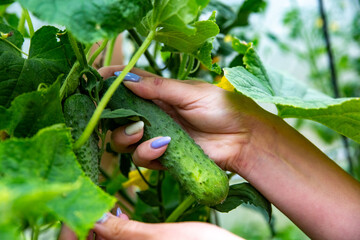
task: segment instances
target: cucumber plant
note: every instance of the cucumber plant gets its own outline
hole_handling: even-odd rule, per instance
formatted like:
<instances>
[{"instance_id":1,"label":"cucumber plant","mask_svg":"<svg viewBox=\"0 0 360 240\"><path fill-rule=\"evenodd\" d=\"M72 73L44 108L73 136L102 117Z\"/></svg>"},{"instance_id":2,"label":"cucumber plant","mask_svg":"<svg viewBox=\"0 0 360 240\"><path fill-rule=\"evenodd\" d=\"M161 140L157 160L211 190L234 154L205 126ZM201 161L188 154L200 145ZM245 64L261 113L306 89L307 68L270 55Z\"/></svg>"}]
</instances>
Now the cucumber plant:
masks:
<instances>
[{"instance_id":1,"label":"cucumber plant","mask_svg":"<svg viewBox=\"0 0 360 240\"><path fill-rule=\"evenodd\" d=\"M61 222L66 223L82 240L104 212L109 211L117 204L133 219L147 222L202 221L213 222L215 211L228 212L243 203L252 204L266 211L267 218L271 220L271 204L249 184L244 183L228 186L228 176L213 163L184 131L168 116L153 104L128 93L121 84L126 74L137 64L140 57L144 54L149 63L148 70L160 74L166 73L181 79L200 77L205 71L210 78L222 75L222 70L218 64L213 62L214 42L219 43L217 36L220 31L214 12L206 15L206 21L202 13L214 8L206 8L210 0L114 0L110 1L88 0L71 1L19 0L23 11L16 24L3 16L0 25L0 212L0 239L22 239L30 228L31 239L37 239L42 233L51 229L58 230ZM236 90L259 101L271 102L277 105L281 116L307 118L320 122L357 141L359 136L352 133L353 128L358 128L358 116L351 124L347 118L339 120L347 127L322 116L332 113L352 113L359 103L359 99L332 99L310 90L298 87L293 81L283 81L293 86L286 89L300 89L311 92L316 97L309 99L300 94L290 94L272 89L283 80L283 76L267 71L251 45L232 38L232 46L227 45L241 60L238 66L224 69L225 77ZM134 120L142 119L146 124L144 138L150 138L162 134L157 123L159 118L169 123L168 134L177 139L176 144L170 144L162 160L172 174L167 171L152 171L141 169L134 165L129 154L117 154L107 148L105 139L107 131ZM97 57L107 48L105 64L110 62L116 37L126 30L138 46L119 77L104 81L92 64ZM99 160L105 152L120 160L119 168L109 172L100 167ZM29 12L38 18L51 24L64 26L66 30L60 30L54 26L45 26L35 30ZM251 12L259 9L248 10L251 1L258 2L263 6L263 1L247 0L241 8L239 19L246 20ZM153 56L161 51L162 56L167 63L165 69L161 69ZM0 13L7 17L6 10L14 1L0 2ZM30 38L29 52L24 52L22 48L24 37ZM103 41L98 50L91 54L89 48L99 40ZM151 44L155 49L154 54L149 54ZM140 190L133 194L135 184ZM194 159L202 160L196 164Z\"/></svg>"}]
</instances>

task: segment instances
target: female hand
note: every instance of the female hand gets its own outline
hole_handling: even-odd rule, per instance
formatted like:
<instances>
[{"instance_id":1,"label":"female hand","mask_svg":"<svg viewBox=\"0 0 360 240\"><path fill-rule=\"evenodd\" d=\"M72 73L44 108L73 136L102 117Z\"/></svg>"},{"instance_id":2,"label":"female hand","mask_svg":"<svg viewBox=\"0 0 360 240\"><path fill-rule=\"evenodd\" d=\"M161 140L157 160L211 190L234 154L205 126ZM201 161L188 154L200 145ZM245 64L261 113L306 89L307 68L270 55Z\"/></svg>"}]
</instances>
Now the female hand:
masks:
<instances>
[{"instance_id":1,"label":"female hand","mask_svg":"<svg viewBox=\"0 0 360 240\"><path fill-rule=\"evenodd\" d=\"M225 170L240 172L244 175L251 170L251 164L244 161L250 159L250 155L254 153L249 145L253 142L255 136L263 127L262 121L269 121L268 113L263 110L254 102L250 99L235 93L229 92L208 83L199 81L182 81L163 78L138 69L134 69L131 71L141 77L138 82L130 81L124 81L124 84L137 95L143 98L152 100L164 110L189 133L189 134L218 165ZM135 144L142 138L143 132L141 124L135 124L135 132L131 131L132 134L126 134L125 130L129 125L120 127L113 132L112 137L112 146L115 151L122 152L133 152L133 159L136 164L144 167L156 169L162 169L161 165L155 160L163 154L166 149L166 145L159 148L152 148L151 143L156 139L151 139L140 144L135 148ZM114 75L114 72L123 69L119 66L113 66L100 69L99 71L105 79Z\"/></svg>"},{"instance_id":2,"label":"female hand","mask_svg":"<svg viewBox=\"0 0 360 240\"><path fill-rule=\"evenodd\" d=\"M110 240L166 240L170 239L175 240L216 240L220 239L235 240L242 240L239 237L225 230L213 225L207 223L195 222L169 223L165 223L153 224L137 222L138 221L127 220L125 215L120 215L120 217L115 217L114 215L108 214L102 223L97 223L93 229L99 239Z\"/></svg>"}]
</instances>

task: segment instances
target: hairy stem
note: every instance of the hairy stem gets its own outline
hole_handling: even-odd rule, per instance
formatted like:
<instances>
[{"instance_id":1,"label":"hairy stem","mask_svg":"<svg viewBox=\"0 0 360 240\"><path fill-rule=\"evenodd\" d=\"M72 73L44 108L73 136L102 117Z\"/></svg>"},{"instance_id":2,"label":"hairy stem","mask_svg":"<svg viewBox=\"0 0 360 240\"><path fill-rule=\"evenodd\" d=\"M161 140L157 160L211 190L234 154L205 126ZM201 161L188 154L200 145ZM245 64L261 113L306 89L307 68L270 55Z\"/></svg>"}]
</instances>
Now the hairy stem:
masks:
<instances>
[{"instance_id":1,"label":"hairy stem","mask_svg":"<svg viewBox=\"0 0 360 240\"><path fill-rule=\"evenodd\" d=\"M153 39L155 35L155 31L151 31L147 37L136 53L134 55L128 64L123 70L121 74L119 75L106 92L101 100L98 105L90 120L83 133L75 143L73 147L75 149L80 148L88 139L94 130L100 118L101 114L110 100L110 99L116 90L123 80L126 75L134 66L140 57L145 51L148 47Z\"/></svg>"},{"instance_id":2,"label":"hairy stem","mask_svg":"<svg viewBox=\"0 0 360 240\"><path fill-rule=\"evenodd\" d=\"M195 199L190 195L175 209L165 221L166 222L175 222L195 201Z\"/></svg>"},{"instance_id":3,"label":"hairy stem","mask_svg":"<svg viewBox=\"0 0 360 240\"><path fill-rule=\"evenodd\" d=\"M92 65L100 53L104 50L107 45L108 41L108 39L105 39L100 46L92 55L89 61L88 62L88 63L91 67Z\"/></svg>"},{"instance_id":4,"label":"hairy stem","mask_svg":"<svg viewBox=\"0 0 360 240\"><path fill-rule=\"evenodd\" d=\"M110 66L115 45L117 37L113 37L115 38L111 39L108 45L109 45L107 49L105 57L104 66Z\"/></svg>"}]
</instances>

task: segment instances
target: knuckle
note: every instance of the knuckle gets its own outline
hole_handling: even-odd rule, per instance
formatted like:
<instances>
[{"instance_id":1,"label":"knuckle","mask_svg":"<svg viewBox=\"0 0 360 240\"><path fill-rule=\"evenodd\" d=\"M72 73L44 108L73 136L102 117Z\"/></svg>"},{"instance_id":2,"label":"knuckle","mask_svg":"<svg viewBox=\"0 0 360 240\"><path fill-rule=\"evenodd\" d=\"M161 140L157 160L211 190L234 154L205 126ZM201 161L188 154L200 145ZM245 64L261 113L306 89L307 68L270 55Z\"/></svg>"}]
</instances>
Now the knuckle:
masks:
<instances>
[{"instance_id":1,"label":"knuckle","mask_svg":"<svg viewBox=\"0 0 360 240\"><path fill-rule=\"evenodd\" d=\"M159 86L163 85L164 81L164 78L160 77L155 77L153 81L153 83L155 86Z\"/></svg>"}]
</instances>

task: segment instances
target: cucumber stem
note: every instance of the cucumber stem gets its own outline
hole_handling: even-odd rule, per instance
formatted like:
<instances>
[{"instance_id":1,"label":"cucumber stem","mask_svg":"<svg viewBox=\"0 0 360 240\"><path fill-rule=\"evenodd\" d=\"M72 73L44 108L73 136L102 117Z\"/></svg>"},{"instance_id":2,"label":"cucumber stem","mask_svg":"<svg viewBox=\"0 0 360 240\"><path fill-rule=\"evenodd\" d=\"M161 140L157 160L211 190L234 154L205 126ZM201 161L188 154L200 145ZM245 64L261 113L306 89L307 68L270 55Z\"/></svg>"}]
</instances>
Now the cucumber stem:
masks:
<instances>
[{"instance_id":1,"label":"cucumber stem","mask_svg":"<svg viewBox=\"0 0 360 240\"><path fill-rule=\"evenodd\" d=\"M75 150L81 147L88 139L94 130L98 122L103 111L118 87L121 83L126 75L133 68L140 57L145 51L149 46L155 35L155 31L150 31L143 43L138 50L131 59L127 66L123 69L122 73L118 76L105 93L98 105L89 122L84 131L77 141L74 144L73 148Z\"/></svg>"},{"instance_id":2,"label":"cucumber stem","mask_svg":"<svg viewBox=\"0 0 360 240\"><path fill-rule=\"evenodd\" d=\"M195 198L190 195L175 209L165 221L166 222L174 222L195 202Z\"/></svg>"}]
</instances>

